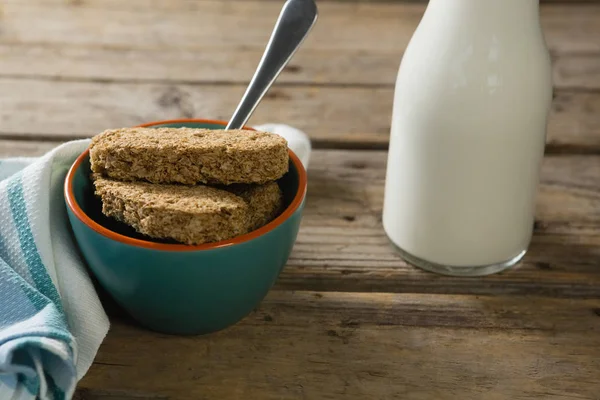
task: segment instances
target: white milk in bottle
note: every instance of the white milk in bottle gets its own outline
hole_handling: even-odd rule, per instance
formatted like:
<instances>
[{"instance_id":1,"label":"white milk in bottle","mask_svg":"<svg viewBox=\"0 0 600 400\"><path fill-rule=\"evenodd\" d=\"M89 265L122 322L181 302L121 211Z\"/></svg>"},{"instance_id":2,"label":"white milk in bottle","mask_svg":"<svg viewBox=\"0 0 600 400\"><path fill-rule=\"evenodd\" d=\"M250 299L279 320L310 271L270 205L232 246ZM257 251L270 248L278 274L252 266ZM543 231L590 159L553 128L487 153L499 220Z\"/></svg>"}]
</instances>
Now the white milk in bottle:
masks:
<instances>
[{"instance_id":1,"label":"white milk in bottle","mask_svg":"<svg viewBox=\"0 0 600 400\"><path fill-rule=\"evenodd\" d=\"M454 275L484 275L500 271L517 263L525 254L532 236L539 171L544 151L547 118L552 98L551 63L540 26L538 0L430 0L426 12L413 36L401 63L396 84L384 200L383 221L385 232L404 258L416 266L440 273Z\"/></svg>"}]
</instances>

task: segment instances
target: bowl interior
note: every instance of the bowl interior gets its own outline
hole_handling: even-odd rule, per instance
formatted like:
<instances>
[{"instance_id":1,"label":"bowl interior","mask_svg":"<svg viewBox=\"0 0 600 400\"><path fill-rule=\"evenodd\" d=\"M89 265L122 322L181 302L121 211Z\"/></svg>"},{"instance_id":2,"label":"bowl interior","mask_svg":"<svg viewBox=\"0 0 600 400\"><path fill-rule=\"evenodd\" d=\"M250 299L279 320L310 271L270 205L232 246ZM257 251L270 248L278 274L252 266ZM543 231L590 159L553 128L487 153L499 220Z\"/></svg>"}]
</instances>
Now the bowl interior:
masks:
<instances>
[{"instance_id":1,"label":"bowl interior","mask_svg":"<svg viewBox=\"0 0 600 400\"><path fill-rule=\"evenodd\" d=\"M176 242L171 241L154 239L138 233L132 228L125 224L105 216L102 212L102 205L100 199L94 195L94 187L90 177L90 162L88 156L83 161L75 172L73 179L73 195L75 200L85 214L98 224L111 231L120 235L136 239L154 243L174 244ZM300 179L299 172L290 158L288 173L277 181L283 193L284 199L284 210L290 206L296 195L299 189ZM168 123L150 126L154 128L161 127L183 127L217 129L224 129L223 125L217 123L199 122L179 122L177 123ZM274 223L274 220L268 226Z\"/></svg>"}]
</instances>

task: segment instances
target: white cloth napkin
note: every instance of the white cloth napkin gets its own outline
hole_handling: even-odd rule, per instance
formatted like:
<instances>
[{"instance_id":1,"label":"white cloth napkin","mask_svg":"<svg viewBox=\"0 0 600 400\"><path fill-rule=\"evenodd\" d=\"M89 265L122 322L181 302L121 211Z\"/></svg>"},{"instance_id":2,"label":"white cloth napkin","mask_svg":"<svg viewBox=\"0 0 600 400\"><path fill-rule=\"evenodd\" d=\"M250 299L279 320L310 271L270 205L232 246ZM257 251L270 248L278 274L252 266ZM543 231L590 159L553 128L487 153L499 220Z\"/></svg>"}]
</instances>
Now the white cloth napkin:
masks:
<instances>
[{"instance_id":1,"label":"white cloth napkin","mask_svg":"<svg viewBox=\"0 0 600 400\"><path fill-rule=\"evenodd\" d=\"M0 399L22 400L43 399L59 400L72 398L77 383L87 372L109 328L109 323L71 234L63 196L63 186L65 175L76 158L90 144L87 139L65 143L39 158L16 158L0 160ZM306 167L310 157L311 146L308 137L302 132L286 125L270 124L255 127L283 136Z\"/></svg>"},{"instance_id":2,"label":"white cloth napkin","mask_svg":"<svg viewBox=\"0 0 600 400\"><path fill-rule=\"evenodd\" d=\"M109 327L109 323L89 277L72 239L63 196L63 184L66 173L76 157L88 146L89 140L67 142L38 159L28 158L1 160L0 168L0 399L67 399L72 396L77 380L87 372Z\"/></svg>"},{"instance_id":3,"label":"white cloth napkin","mask_svg":"<svg viewBox=\"0 0 600 400\"><path fill-rule=\"evenodd\" d=\"M312 148L311 146L311 142L308 136L302 131L290 126L282 124L265 124L255 127L255 129L277 134L285 138L288 142L288 147L298 156L305 168L308 168L308 164L310 160L310 156Z\"/></svg>"}]
</instances>

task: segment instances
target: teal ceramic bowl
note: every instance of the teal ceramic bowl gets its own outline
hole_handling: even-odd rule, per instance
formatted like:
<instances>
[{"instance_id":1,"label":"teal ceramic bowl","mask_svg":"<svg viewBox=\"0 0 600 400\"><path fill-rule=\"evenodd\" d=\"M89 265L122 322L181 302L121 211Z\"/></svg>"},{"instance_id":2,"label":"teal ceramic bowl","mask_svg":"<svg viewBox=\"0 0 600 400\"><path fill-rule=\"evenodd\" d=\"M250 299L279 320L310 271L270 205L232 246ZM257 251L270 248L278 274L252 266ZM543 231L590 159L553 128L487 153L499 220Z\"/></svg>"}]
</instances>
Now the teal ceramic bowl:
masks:
<instances>
[{"instance_id":1,"label":"teal ceramic bowl","mask_svg":"<svg viewBox=\"0 0 600 400\"><path fill-rule=\"evenodd\" d=\"M195 246L155 242L145 238L126 226L104 216L101 212L101 202L95 197L90 176L89 153L87 149L75 162L68 172L65 182L64 192L69 218L75 238L88 265L102 287L138 322L149 329L172 334L203 334L220 330L236 323L250 313L262 300L275 282L286 263L297 236L305 200L307 185L306 173L298 157L290 150L290 171L278 181L284 195L285 209L275 220L260 229L227 241ZM223 129L225 122L205 120L176 120L157 122L143 125L153 127L184 127Z\"/></svg>"}]
</instances>

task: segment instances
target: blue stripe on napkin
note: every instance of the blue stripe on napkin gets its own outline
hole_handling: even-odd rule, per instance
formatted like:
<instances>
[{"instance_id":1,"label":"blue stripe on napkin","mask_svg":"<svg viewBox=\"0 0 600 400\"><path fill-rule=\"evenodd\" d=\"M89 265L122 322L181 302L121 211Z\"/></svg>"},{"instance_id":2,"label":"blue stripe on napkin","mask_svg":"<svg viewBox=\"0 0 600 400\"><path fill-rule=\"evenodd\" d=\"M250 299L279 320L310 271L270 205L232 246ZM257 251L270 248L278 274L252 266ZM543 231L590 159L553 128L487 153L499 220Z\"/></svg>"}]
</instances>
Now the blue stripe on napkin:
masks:
<instances>
[{"instance_id":1,"label":"blue stripe on napkin","mask_svg":"<svg viewBox=\"0 0 600 400\"><path fill-rule=\"evenodd\" d=\"M37 395L38 392L39 394L40 386L40 381L38 376L28 377L24 374L20 373L19 372L17 380L19 384L23 385L31 395Z\"/></svg>"},{"instance_id":2,"label":"blue stripe on napkin","mask_svg":"<svg viewBox=\"0 0 600 400\"><path fill-rule=\"evenodd\" d=\"M40 292L54 303L60 313L64 315L64 311L60 299L59 295L46 269L43 264L36 246L28 218L25 199L23 193L22 179L21 172L10 181L8 188L8 198L13 218L18 232L21 249L36 287Z\"/></svg>"},{"instance_id":3,"label":"blue stripe on napkin","mask_svg":"<svg viewBox=\"0 0 600 400\"><path fill-rule=\"evenodd\" d=\"M2 257L0 257L0 275L7 277L6 281L0 281L0 290L3 300L0 304L0 330L6 327L24 320L50 304L50 300L43 296L38 292L6 263ZM0 247L2 244L2 239L0 236ZM20 304L20 307L16 307L15 304Z\"/></svg>"},{"instance_id":4,"label":"blue stripe on napkin","mask_svg":"<svg viewBox=\"0 0 600 400\"><path fill-rule=\"evenodd\" d=\"M62 220L54 227L53 213L64 212L61 187L67 168L89 144L89 139L62 145L41 158L22 157L0 161L0 399L27 400L45 399L64 400L72 397L78 378L87 371L108 328L108 321L91 283L85 276L85 266L76 254L70 254L71 249L76 249L76 244L69 237L68 224ZM63 303L64 298L78 299L79 295L83 304ZM54 277L65 278L65 287L55 286ZM76 340L69 328L70 323L79 335ZM78 348L79 339L83 345Z\"/></svg>"}]
</instances>

